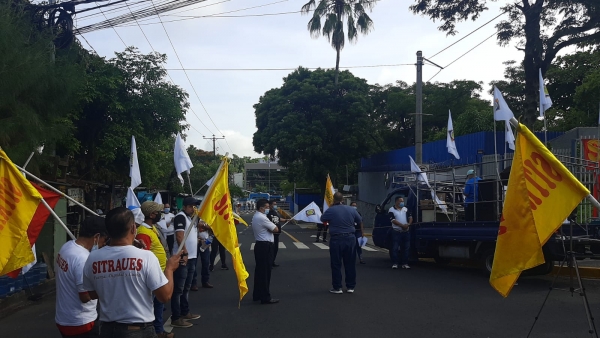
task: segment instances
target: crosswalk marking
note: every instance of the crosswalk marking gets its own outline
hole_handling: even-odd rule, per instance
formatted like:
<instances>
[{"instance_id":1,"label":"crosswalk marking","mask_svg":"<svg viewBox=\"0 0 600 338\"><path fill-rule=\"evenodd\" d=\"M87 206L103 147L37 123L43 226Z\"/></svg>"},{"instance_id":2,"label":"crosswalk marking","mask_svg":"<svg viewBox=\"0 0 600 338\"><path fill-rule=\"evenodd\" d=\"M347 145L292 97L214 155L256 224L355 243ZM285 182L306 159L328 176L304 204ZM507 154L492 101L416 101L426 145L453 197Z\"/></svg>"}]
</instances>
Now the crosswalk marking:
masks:
<instances>
[{"instance_id":1,"label":"crosswalk marking","mask_svg":"<svg viewBox=\"0 0 600 338\"><path fill-rule=\"evenodd\" d=\"M285 249L286 247L286 245L284 243L280 242L278 244L278 248L281 249Z\"/></svg>"},{"instance_id":2,"label":"crosswalk marking","mask_svg":"<svg viewBox=\"0 0 600 338\"><path fill-rule=\"evenodd\" d=\"M294 242L294 245L299 249L309 249L309 247L303 243L299 242Z\"/></svg>"},{"instance_id":3,"label":"crosswalk marking","mask_svg":"<svg viewBox=\"0 0 600 338\"><path fill-rule=\"evenodd\" d=\"M372 248L368 246L364 246L360 248L363 250L368 251L374 252L379 250Z\"/></svg>"},{"instance_id":4,"label":"crosswalk marking","mask_svg":"<svg viewBox=\"0 0 600 338\"><path fill-rule=\"evenodd\" d=\"M250 249L250 250L254 250L255 244L256 243L252 243Z\"/></svg>"},{"instance_id":5,"label":"crosswalk marking","mask_svg":"<svg viewBox=\"0 0 600 338\"><path fill-rule=\"evenodd\" d=\"M326 245L321 243L313 243L313 244L321 249L328 249L330 248Z\"/></svg>"}]
</instances>

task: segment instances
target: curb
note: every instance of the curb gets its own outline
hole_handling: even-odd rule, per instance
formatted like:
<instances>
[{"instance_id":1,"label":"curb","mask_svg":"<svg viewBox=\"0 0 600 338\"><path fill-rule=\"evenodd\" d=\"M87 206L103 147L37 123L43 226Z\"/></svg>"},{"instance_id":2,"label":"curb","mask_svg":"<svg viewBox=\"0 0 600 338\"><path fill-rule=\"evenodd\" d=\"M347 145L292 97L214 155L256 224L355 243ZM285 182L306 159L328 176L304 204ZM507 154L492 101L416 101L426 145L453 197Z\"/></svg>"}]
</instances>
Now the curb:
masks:
<instances>
[{"instance_id":1,"label":"curb","mask_svg":"<svg viewBox=\"0 0 600 338\"><path fill-rule=\"evenodd\" d=\"M600 279L600 268L590 267L579 267L579 274L581 278L590 279ZM570 276L572 269L566 266L562 266L562 270L559 265L555 265L551 273L549 274L553 275L566 276ZM573 271L573 276L576 277L575 271Z\"/></svg>"}]
</instances>

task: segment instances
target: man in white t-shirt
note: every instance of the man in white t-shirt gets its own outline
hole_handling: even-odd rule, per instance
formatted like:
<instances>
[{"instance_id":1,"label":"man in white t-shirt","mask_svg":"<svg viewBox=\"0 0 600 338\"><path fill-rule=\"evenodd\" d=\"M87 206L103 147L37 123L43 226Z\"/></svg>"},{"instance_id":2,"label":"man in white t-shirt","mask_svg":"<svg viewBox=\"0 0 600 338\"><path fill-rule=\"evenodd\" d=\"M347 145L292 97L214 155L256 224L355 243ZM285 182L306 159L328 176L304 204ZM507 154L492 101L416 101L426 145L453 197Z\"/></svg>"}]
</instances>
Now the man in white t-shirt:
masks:
<instances>
[{"instance_id":1,"label":"man in white t-shirt","mask_svg":"<svg viewBox=\"0 0 600 338\"><path fill-rule=\"evenodd\" d=\"M181 257L173 256L167 262L164 274L158 260L151 251L138 249L132 245L136 234L136 229L133 213L126 208L120 207L109 211L106 217L106 230L110 239L109 245L90 254L85 264L84 270L83 289L89 292L91 298L98 297L100 305L101 337L111 338L124 337L137 338L156 337L154 326L153 295L161 302L165 303L169 301L173 292L173 273L179 265Z\"/></svg>"},{"instance_id":2,"label":"man in white t-shirt","mask_svg":"<svg viewBox=\"0 0 600 338\"><path fill-rule=\"evenodd\" d=\"M159 222L158 221L159 228L166 239L170 256L173 254L173 250L175 233L173 224L173 220L175 216L170 211L170 204L164 204L164 212L163 216Z\"/></svg>"},{"instance_id":3,"label":"man in white t-shirt","mask_svg":"<svg viewBox=\"0 0 600 338\"><path fill-rule=\"evenodd\" d=\"M256 242L254 247L255 265L253 300L257 301L261 300L261 304L274 304L280 301L271 297L269 288L273 261L273 254L274 238L273 233L278 233L279 229L267 216L269 212L269 202L265 199L261 199L256 202L257 211L254 215L252 221L252 228Z\"/></svg>"},{"instance_id":4,"label":"man in white t-shirt","mask_svg":"<svg viewBox=\"0 0 600 338\"><path fill-rule=\"evenodd\" d=\"M401 263L403 269L410 269L408 263L410 244L410 235L409 228L412 223L413 219L405 205L403 197L398 196L395 200L395 205L389 209L389 213L392 225L392 246L391 255L393 266L392 264L392 269L397 269L399 262L399 250L402 250Z\"/></svg>"},{"instance_id":5,"label":"man in white t-shirt","mask_svg":"<svg viewBox=\"0 0 600 338\"><path fill-rule=\"evenodd\" d=\"M194 206L201 202L192 197L186 197L183 201L183 206L182 211L177 214L174 220L175 240L173 251L175 254L180 246L184 246L183 253L187 260L185 264L181 264L176 270L173 296L171 302L171 327L188 328L194 325L186 320L200 319L201 315L190 313L188 299L197 262L198 240L198 231L197 224L192 224L192 217L194 213ZM184 244L183 242L186 230L190 227L192 227Z\"/></svg>"},{"instance_id":6,"label":"man in white t-shirt","mask_svg":"<svg viewBox=\"0 0 600 338\"><path fill-rule=\"evenodd\" d=\"M56 276L56 300L55 321L60 332L63 337L98 337L100 328L95 323L97 316L96 307L97 303L83 287L83 275L85 263L92 250L96 250L104 245L107 235L104 218L97 216L89 216L82 222L77 239L64 244L58 253L55 266Z\"/></svg>"}]
</instances>

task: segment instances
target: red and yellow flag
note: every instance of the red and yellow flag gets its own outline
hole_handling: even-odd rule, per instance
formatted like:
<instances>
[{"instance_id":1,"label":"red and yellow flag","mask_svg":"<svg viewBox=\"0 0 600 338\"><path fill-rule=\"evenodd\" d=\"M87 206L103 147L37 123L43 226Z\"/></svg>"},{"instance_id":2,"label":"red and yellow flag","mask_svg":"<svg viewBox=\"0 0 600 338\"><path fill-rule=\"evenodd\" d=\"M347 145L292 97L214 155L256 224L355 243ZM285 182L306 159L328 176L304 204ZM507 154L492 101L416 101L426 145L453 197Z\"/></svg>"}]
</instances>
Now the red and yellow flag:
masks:
<instances>
[{"instance_id":1,"label":"red and yellow flag","mask_svg":"<svg viewBox=\"0 0 600 338\"><path fill-rule=\"evenodd\" d=\"M330 178L329 173L327 176L325 192L324 196L323 213L330 207L333 205L333 196L335 192L334 189L333 185Z\"/></svg>"},{"instance_id":2,"label":"red and yellow flag","mask_svg":"<svg viewBox=\"0 0 600 338\"><path fill-rule=\"evenodd\" d=\"M218 240L231 254L234 269L237 277L240 296L240 302L248 291L246 280L249 276L245 268L238 241L236 228L234 222L234 214L228 187L228 169L229 159L224 157L216 175L206 194L203 202L198 212L199 217L209 224Z\"/></svg>"},{"instance_id":3,"label":"red and yellow flag","mask_svg":"<svg viewBox=\"0 0 600 338\"><path fill-rule=\"evenodd\" d=\"M543 246L562 223L589 192L522 123L517 138L515 153L509 179L503 214L498 235L490 283L502 296L507 297L522 271L544 263Z\"/></svg>"},{"instance_id":4,"label":"red and yellow flag","mask_svg":"<svg viewBox=\"0 0 600 338\"><path fill-rule=\"evenodd\" d=\"M22 267L34 261L34 257L29 240L27 231L30 223L42 198L40 194L24 177L18 170L2 149L0 149L0 276Z\"/></svg>"}]
</instances>

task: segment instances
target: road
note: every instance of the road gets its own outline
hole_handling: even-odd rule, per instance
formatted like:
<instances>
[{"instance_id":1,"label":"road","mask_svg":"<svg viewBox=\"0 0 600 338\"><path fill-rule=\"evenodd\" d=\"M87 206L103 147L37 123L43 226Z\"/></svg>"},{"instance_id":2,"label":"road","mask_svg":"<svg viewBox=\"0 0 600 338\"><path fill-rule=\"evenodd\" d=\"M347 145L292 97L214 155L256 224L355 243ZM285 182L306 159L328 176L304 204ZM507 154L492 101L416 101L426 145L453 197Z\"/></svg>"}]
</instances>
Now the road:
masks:
<instances>
[{"instance_id":1,"label":"road","mask_svg":"<svg viewBox=\"0 0 600 338\"><path fill-rule=\"evenodd\" d=\"M552 281L550 276L521 278L508 298L502 298L489 285L487 277L477 269L454 266L441 267L429 262L421 262L409 270L392 270L387 253L380 251L369 251L364 254L367 265L358 265L358 283L354 294L335 295L328 292L331 286L328 250L314 246L314 231L288 224L285 229L290 236L281 234L281 243L286 247L279 250L278 263L282 265L272 271L271 295L282 300L278 305L262 305L251 300L254 266L252 229L239 227L239 240L246 267L252 276L247 280L250 291L238 307L238 294L234 272L217 270L212 273L210 282L215 285L215 289L201 289L190 294L192 312L201 314L202 318L192 322L196 325L188 329L174 328L175 336L181 338L207 336L256 338L261 337L398 337L526 337L528 332ZM584 309L580 297L564 291L553 291L531 337L589 337ZM54 323L54 295L47 295L40 301L0 321L1 337L60 337ZM600 315L600 281L584 280L593 314ZM569 288L568 278L560 278L556 287ZM296 244L295 239L308 248Z\"/></svg>"}]
</instances>

